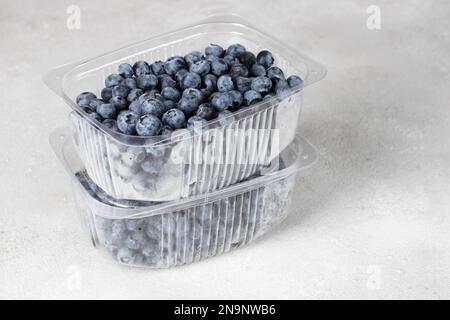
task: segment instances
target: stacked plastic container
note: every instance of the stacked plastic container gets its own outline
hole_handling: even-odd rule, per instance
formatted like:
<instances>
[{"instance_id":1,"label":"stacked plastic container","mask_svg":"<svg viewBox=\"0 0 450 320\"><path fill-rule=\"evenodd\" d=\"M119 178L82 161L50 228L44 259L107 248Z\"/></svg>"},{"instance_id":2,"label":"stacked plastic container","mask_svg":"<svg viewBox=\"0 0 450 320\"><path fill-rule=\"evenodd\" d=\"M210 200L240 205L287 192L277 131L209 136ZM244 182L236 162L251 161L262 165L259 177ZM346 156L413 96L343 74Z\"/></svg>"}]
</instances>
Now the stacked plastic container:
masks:
<instances>
[{"instance_id":1,"label":"stacked plastic container","mask_svg":"<svg viewBox=\"0 0 450 320\"><path fill-rule=\"evenodd\" d=\"M106 248L117 261L125 264L160 268L184 264L214 256L246 244L270 229L287 215L290 196L297 172L313 163L315 158L314 148L298 135L298 126L304 88L324 77L325 71L321 66L235 18L214 19L161 36L79 63L68 65L55 69L45 77L45 82L73 108L69 118L70 128L56 131L51 138L51 144L71 175L78 206L89 228L94 244ZM182 55L206 47L211 41L225 46L238 42L254 53L267 48L274 54L275 64L288 74L299 74L304 81L303 87L289 90L283 94L239 110L227 121L212 120L194 130L176 130L171 137L141 137L124 135L112 131L89 118L73 101L80 92L89 91L99 94L107 75L114 72L119 64L126 62L164 60L173 55ZM159 162L158 172L144 172L141 165L146 162Z\"/></svg>"}]
</instances>

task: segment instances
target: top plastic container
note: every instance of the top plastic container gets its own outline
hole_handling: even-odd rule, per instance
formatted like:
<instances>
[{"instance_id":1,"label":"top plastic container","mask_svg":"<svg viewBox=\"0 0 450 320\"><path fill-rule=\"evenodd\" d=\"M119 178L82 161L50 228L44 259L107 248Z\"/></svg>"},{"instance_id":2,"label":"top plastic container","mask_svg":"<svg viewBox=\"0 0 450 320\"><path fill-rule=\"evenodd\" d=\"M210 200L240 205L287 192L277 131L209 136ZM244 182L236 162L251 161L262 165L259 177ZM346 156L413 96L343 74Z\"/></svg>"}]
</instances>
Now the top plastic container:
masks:
<instances>
[{"instance_id":1,"label":"top plastic container","mask_svg":"<svg viewBox=\"0 0 450 320\"><path fill-rule=\"evenodd\" d=\"M325 69L320 65L243 22L237 17L228 17L215 18L90 59L54 69L44 79L47 85L63 98L74 111L70 116L77 151L90 177L97 185L114 198L147 201L170 201L219 189L273 169L267 167L276 156L291 143L296 134L302 102L303 89L324 77ZM194 50L203 50L211 41L225 47L234 43L240 43L253 53L267 48L273 53L276 65L282 69L286 75L297 74L305 81L303 87L290 90L281 95L239 110L226 120L211 120L205 126L197 128L193 131L177 130L170 136L141 137L125 135L112 131L90 118L75 103L76 96L82 91L90 91L99 95L107 75L116 72L118 65L124 62L133 63L139 60L153 61L164 60L173 55L184 55Z\"/></svg>"}]
</instances>

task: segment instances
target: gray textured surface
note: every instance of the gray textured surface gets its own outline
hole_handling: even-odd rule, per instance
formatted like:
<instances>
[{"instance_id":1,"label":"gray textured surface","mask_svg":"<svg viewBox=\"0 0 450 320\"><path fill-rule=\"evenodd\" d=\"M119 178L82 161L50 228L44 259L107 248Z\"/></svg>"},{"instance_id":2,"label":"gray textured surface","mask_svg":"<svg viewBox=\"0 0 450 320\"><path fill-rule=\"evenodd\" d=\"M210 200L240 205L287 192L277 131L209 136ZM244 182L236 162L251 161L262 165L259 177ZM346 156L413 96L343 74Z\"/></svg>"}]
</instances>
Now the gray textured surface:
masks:
<instances>
[{"instance_id":1,"label":"gray textured surface","mask_svg":"<svg viewBox=\"0 0 450 320\"><path fill-rule=\"evenodd\" d=\"M328 1L268 1L256 12L248 2L235 1L234 11L253 20L294 47L324 63L329 71L326 79L306 92L306 107L303 112L302 131L319 149L321 157L317 165L298 181L294 208L286 221L276 231L247 248L204 262L185 267L159 271L137 270L119 266L91 247L77 216L67 176L50 149L47 138L52 129L65 124L68 110L61 100L44 87L40 77L52 66L98 54L169 30L186 22L192 22L222 7L209 5L211 1L196 1L194 5L179 1L111 1L105 2L75 1L81 8L81 30L67 30L66 25L66 8L73 1L2 1L0 13L0 90L2 114L0 118L0 204L0 298L392 298L450 298L450 222L448 217L450 184L449 101L450 4L446 1L411 1L394 4L390 1L376 1L382 11L382 30L370 31L366 28L367 8L372 1L341 1L335 4Z\"/></svg>"}]
</instances>

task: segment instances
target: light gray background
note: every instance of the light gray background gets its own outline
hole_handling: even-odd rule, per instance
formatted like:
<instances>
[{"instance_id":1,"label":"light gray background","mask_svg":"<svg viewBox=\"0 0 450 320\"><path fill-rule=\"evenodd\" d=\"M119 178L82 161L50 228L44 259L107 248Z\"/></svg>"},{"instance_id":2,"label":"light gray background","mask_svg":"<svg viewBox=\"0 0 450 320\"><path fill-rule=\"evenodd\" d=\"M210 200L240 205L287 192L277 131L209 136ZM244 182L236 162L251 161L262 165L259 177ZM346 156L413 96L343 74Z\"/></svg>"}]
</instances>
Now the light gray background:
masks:
<instances>
[{"instance_id":1,"label":"light gray background","mask_svg":"<svg viewBox=\"0 0 450 320\"><path fill-rule=\"evenodd\" d=\"M353 1L227 1L231 6L211 5L212 1L24 1L2 0L0 14L0 223L0 298L7 298L389 298L450 298L450 221L448 216L450 200L449 144L450 90L450 3L446 1ZM298 180L292 212L285 222L273 232L248 247L198 264L160 271L137 270L117 265L107 256L92 247L77 215L67 175L47 144L50 131L66 123L69 108L42 84L41 77L50 67L92 56L191 23L219 10L234 11L327 66L328 78L306 91L301 131L320 151L320 161ZM381 6L382 30L372 32L366 28L366 8L372 4ZM71 3L81 7L81 30L68 30L66 8Z\"/></svg>"}]
</instances>

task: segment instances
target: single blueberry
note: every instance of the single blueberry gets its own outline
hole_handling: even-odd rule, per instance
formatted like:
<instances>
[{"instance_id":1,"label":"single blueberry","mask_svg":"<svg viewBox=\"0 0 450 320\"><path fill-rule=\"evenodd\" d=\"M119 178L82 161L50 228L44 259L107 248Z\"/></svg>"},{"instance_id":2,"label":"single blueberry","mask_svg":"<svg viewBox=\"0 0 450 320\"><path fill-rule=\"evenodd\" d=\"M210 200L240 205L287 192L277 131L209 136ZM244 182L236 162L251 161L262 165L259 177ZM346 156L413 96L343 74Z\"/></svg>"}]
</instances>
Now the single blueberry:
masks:
<instances>
[{"instance_id":1,"label":"single blueberry","mask_svg":"<svg viewBox=\"0 0 450 320\"><path fill-rule=\"evenodd\" d=\"M183 112L181 110L177 109L171 109L167 111L167 112L163 114L162 119L163 124L164 124L170 127L175 130L181 128L185 126L185 116Z\"/></svg>"},{"instance_id":2,"label":"single blueberry","mask_svg":"<svg viewBox=\"0 0 450 320\"><path fill-rule=\"evenodd\" d=\"M235 84L236 89L242 93L244 93L249 90L251 90L251 84L253 79L251 78L241 77L237 77L233 79Z\"/></svg>"},{"instance_id":3,"label":"single blueberry","mask_svg":"<svg viewBox=\"0 0 450 320\"><path fill-rule=\"evenodd\" d=\"M188 88L184 90L182 94L182 98L186 100L191 101L197 104L197 106L202 102L202 98L203 98L201 91L195 88Z\"/></svg>"},{"instance_id":4,"label":"single blueberry","mask_svg":"<svg viewBox=\"0 0 450 320\"><path fill-rule=\"evenodd\" d=\"M90 108L84 107L83 111L84 110L87 113L88 117L97 121L101 122L103 120L101 116L95 111Z\"/></svg>"},{"instance_id":5,"label":"single blueberry","mask_svg":"<svg viewBox=\"0 0 450 320\"><path fill-rule=\"evenodd\" d=\"M136 100L142 95L144 94L144 91L138 88L134 89L131 89L127 97L127 101L131 103L132 102Z\"/></svg>"},{"instance_id":6,"label":"single blueberry","mask_svg":"<svg viewBox=\"0 0 450 320\"><path fill-rule=\"evenodd\" d=\"M210 43L205 49L205 55L207 56L211 55L212 56L219 57L219 58L223 56L224 52L224 50L221 46L216 44Z\"/></svg>"},{"instance_id":7,"label":"single blueberry","mask_svg":"<svg viewBox=\"0 0 450 320\"><path fill-rule=\"evenodd\" d=\"M189 71L192 72L199 74L200 76L204 76L208 74L210 71L210 62L209 62L205 60L200 60L190 65Z\"/></svg>"},{"instance_id":8,"label":"single blueberry","mask_svg":"<svg viewBox=\"0 0 450 320\"><path fill-rule=\"evenodd\" d=\"M225 127L229 126L233 124L235 120L234 116L232 112L228 110L221 111L223 112L218 113L217 117L221 126Z\"/></svg>"},{"instance_id":9,"label":"single blueberry","mask_svg":"<svg viewBox=\"0 0 450 320\"><path fill-rule=\"evenodd\" d=\"M288 82L284 79L280 79L280 78L275 77L273 78L272 79L272 84L273 90L277 95L281 93L290 89Z\"/></svg>"},{"instance_id":10,"label":"single blueberry","mask_svg":"<svg viewBox=\"0 0 450 320\"><path fill-rule=\"evenodd\" d=\"M187 122L187 128L191 130L195 128L201 128L207 124L205 123L207 123L205 119L199 116L195 115L191 117L190 117Z\"/></svg>"},{"instance_id":11,"label":"single blueberry","mask_svg":"<svg viewBox=\"0 0 450 320\"><path fill-rule=\"evenodd\" d=\"M210 103L202 103L198 108L196 112L196 115L206 120L211 120L215 115L215 110Z\"/></svg>"},{"instance_id":12,"label":"single blueberry","mask_svg":"<svg viewBox=\"0 0 450 320\"><path fill-rule=\"evenodd\" d=\"M249 73L248 69L245 65L238 63L236 63L230 67L229 74L232 78L239 77L248 77Z\"/></svg>"},{"instance_id":13,"label":"single blueberry","mask_svg":"<svg viewBox=\"0 0 450 320\"><path fill-rule=\"evenodd\" d=\"M170 136L173 132L174 131L170 126L166 125L164 125L161 131L161 135L164 136Z\"/></svg>"},{"instance_id":14,"label":"single blueberry","mask_svg":"<svg viewBox=\"0 0 450 320\"><path fill-rule=\"evenodd\" d=\"M101 103L103 104L99 104L96 109L97 113L106 119L114 119L116 115L116 109L112 104L108 103Z\"/></svg>"},{"instance_id":15,"label":"single blueberry","mask_svg":"<svg viewBox=\"0 0 450 320\"><path fill-rule=\"evenodd\" d=\"M236 90L232 90L228 92L231 98L232 102L231 110L237 110L243 103L243 95L238 91Z\"/></svg>"},{"instance_id":16,"label":"single blueberry","mask_svg":"<svg viewBox=\"0 0 450 320\"><path fill-rule=\"evenodd\" d=\"M229 67L227 63L226 63L224 59L219 58L211 62L211 72L218 77L227 73L229 69Z\"/></svg>"},{"instance_id":17,"label":"single blueberry","mask_svg":"<svg viewBox=\"0 0 450 320\"><path fill-rule=\"evenodd\" d=\"M218 111L222 111L232 106L232 101L231 97L228 92L220 92L216 94L215 94L211 101L211 105Z\"/></svg>"},{"instance_id":18,"label":"single blueberry","mask_svg":"<svg viewBox=\"0 0 450 320\"><path fill-rule=\"evenodd\" d=\"M160 132L162 128L162 124L158 117L151 114L144 114L146 115L141 116L136 125L136 131L138 135L143 136L151 136L158 135Z\"/></svg>"},{"instance_id":19,"label":"single blueberry","mask_svg":"<svg viewBox=\"0 0 450 320\"><path fill-rule=\"evenodd\" d=\"M192 100L188 100L183 98L181 98L177 104L177 108L186 114L189 114L196 110L199 104L200 103Z\"/></svg>"},{"instance_id":20,"label":"single blueberry","mask_svg":"<svg viewBox=\"0 0 450 320\"><path fill-rule=\"evenodd\" d=\"M122 76L124 78L130 78L134 75L134 71L131 65L127 63L123 63L118 66L118 74Z\"/></svg>"},{"instance_id":21,"label":"single blueberry","mask_svg":"<svg viewBox=\"0 0 450 320\"><path fill-rule=\"evenodd\" d=\"M109 102L110 98L111 100L112 94L112 89L110 88L103 88L101 92L101 96L102 98L105 102Z\"/></svg>"},{"instance_id":22,"label":"single blueberry","mask_svg":"<svg viewBox=\"0 0 450 320\"><path fill-rule=\"evenodd\" d=\"M150 74L151 72L150 66L149 66L147 62L143 61L136 61L138 62L134 63L133 68L135 76L138 77L145 74Z\"/></svg>"},{"instance_id":23,"label":"single blueberry","mask_svg":"<svg viewBox=\"0 0 450 320\"><path fill-rule=\"evenodd\" d=\"M184 59L183 58L183 57L178 56L174 56L170 58L164 63L164 68L167 74L171 75L175 75L178 71L182 69L186 69L186 64Z\"/></svg>"},{"instance_id":24,"label":"single blueberry","mask_svg":"<svg viewBox=\"0 0 450 320\"><path fill-rule=\"evenodd\" d=\"M126 98L127 97L130 90L129 87L128 87L124 85L117 85L113 87L112 91L112 95L114 96L118 96L124 98Z\"/></svg>"},{"instance_id":25,"label":"single blueberry","mask_svg":"<svg viewBox=\"0 0 450 320\"><path fill-rule=\"evenodd\" d=\"M226 54L235 57L240 53L244 53L246 51L245 47L240 44L236 43L229 46L226 51Z\"/></svg>"},{"instance_id":26,"label":"single blueberry","mask_svg":"<svg viewBox=\"0 0 450 320\"><path fill-rule=\"evenodd\" d=\"M200 76L197 74L192 72L188 72L183 76L181 81L180 84L181 89L184 90L188 88L200 88L201 84L202 81Z\"/></svg>"},{"instance_id":27,"label":"single blueberry","mask_svg":"<svg viewBox=\"0 0 450 320\"><path fill-rule=\"evenodd\" d=\"M177 82L169 75L165 74L162 74L158 76L159 88L162 91L164 88L169 87L175 87L177 86Z\"/></svg>"},{"instance_id":28,"label":"single blueberry","mask_svg":"<svg viewBox=\"0 0 450 320\"><path fill-rule=\"evenodd\" d=\"M217 90L217 77L214 75L212 74L208 74L203 77L203 82L204 86L208 91L212 92Z\"/></svg>"},{"instance_id":29,"label":"single blueberry","mask_svg":"<svg viewBox=\"0 0 450 320\"><path fill-rule=\"evenodd\" d=\"M128 109L139 115L142 115L141 106L142 106L140 102L139 104L139 99L138 99L131 102Z\"/></svg>"},{"instance_id":30,"label":"single blueberry","mask_svg":"<svg viewBox=\"0 0 450 320\"><path fill-rule=\"evenodd\" d=\"M230 55L225 55L223 58L224 61L227 65L229 67L233 66L235 64L240 63L238 59Z\"/></svg>"},{"instance_id":31,"label":"single blueberry","mask_svg":"<svg viewBox=\"0 0 450 320\"><path fill-rule=\"evenodd\" d=\"M165 72L164 66L164 62L163 62L159 60L154 62L150 65L153 74L158 75L164 74Z\"/></svg>"},{"instance_id":32,"label":"single blueberry","mask_svg":"<svg viewBox=\"0 0 450 320\"><path fill-rule=\"evenodd\" d=\"M146 100L141 104L141 114L143 115L150 114L159 117L165 112L165 107L163 103L160 100L152 98L150 98Z\"/></svg>"},{"instance_id":33,"label":"single blueberry","mask_svg":"<svg viewBox=\"0 0 450 320\"><path fill-rule=\"evenodd\" d=\"M106 126L108 128L114 131L118 131L118 128L116 120L112 119L106 119L102 121L102 124Z\"/></svg>"},{"instance_id":34,"label":"single blueberry","mask_svg":"<svg viewBox=\"0 0 450 320\"><path fill-rule=\"evenodd\" d=\"M250 90L244 93L244 104L248 106L254 103L258 102L262 100L262 97L260 93L256 91L252 90Z\"/></svg>"},{"instance_id":35,"label":"single blueberry","mask_svg":"<svg viewBox=\"0 0 450 320\"><path fill-rule=\"evenodd\" d=\"M269 67L271 68L267 69L267 77L271 78L271 79L275 77L282 79L285 79L283 71L280 68L276 67Z\"/></svg>"},{"instance_id":36,"label":"single blueberry","mask_svg":"<svg viewBox=\"0 0 450 320\"><path fill-rule=\"evenodd\" d=\"M83 107L89 105L90 101L97 98L96 95L90 92L82 92L84 93L79 94L76 99L76 102L78 106Z\"/></svg>"},{"instance_id":37,"label":"single blueberry","mask_svg":"<svg viewBox=\"0 0 450 320\"><path fill-rule=\"evenodd\" d=\"M255 77L261 76L265 76L266 75L266 71L265 67L259 64L253 64L250 68L250 76Z\"/></svg>"},{"instance_id":38,"label":"single blueberry","mask_svg":"<svg viewBox=\"0 0 450 320\"><path fill-rule=\"evenodd\" d=\"M303 81L299 76L295 75L292 75L288 77L287 81L290 88L298 87L303 85Z\"/></svg>"},{"instance_id":39,"label":"single blueberry","mask_svg":"<svg viewBox=\"0 0 450 320\"><path fill-rule=\"evenodd\" d=\"M105 85L106 87L111 88L115 86L120 84L124 79L123 77L117 74L112 74L108 76L107 77L105 80Z\"/></svg>"},{"instance_id":40,"label":"single blueberry","mask_svg":"<svg viewBox=\"0 0 450 320\"><path fill-rule=\"evenodd\" d=\"M270 91L272 87L272 82L269 78L264 76L260 76L253 79L251 85L251 89L258 92L262 94Z\"/></svg>"},{"instance_id":41,"label":"single blueberry","mask_svg":"<svg viewBox=\"0 0 450 320\"><path fill-rule=\"evenodd\" d=\"M229 75L223 75L219 77L217 81L217 87L220 93L221 92L226 92L234 89L234 84L231 76Z\"/></svg>"},{"instance_id":42,"label":"single blueberry","mask_svg":"<svg viewBox=\"0 0 450 320\"><path fill-rule=\"evenodd\" d=\"M181 96L180 92L176 89L172 87L166 87L161 91L161 95L166 99L171 100L177 102L181 97Z\"/></svg>"},{"instance_id":43,"label":"single blueberry","mask_svg":"<svg viewBox=\"0 0 450 320\"><path fill-rule=\"evenodd\" d=\"M134 77L132 78L126 78L120 83L123 85L127 86L130 90L133 89L137 88L138 86L135 78Z\"/></svg>"},{"instance_id":44,"label":"single blueberry","mask_svg":"<svg viewBox=\"0 0 450 320\"><path fill-rule=\"evenodd\" d=\"M266 50L263 50L257 54L257 58L256 59L258 64L262 65L263 66L267 69L273 65L274 59L272 53Z\"/></svg>"},{"instance_id":45,"label":"single blueberry","mask_svg":"<svg viewBox=\"0 0 450 320\"><path fill-rule=\"evenodd\" d=\"M127 108L128 107L128 103L126 99L118 96L114 96L110 99L109 103L113 105L116 109L117 110L123 110Z\"/></svg>"},{"instance_id":46,"label":"single blueberry","mask_svg":"<svg viewBox=\"0 0 450 320\"><path fill-rule=\"evenodd\" d=\"M185 74L189 72L187 69L180 69L180 71L179 69L175 75L175 79L177 82L181 82L182 79Z\"/></svg>"},{"instance_id":47,"label":"single blueberry","mask_svg":"<svg viewBox=\"0 0 450 320\"><path fill-rule=\"evenodd\" d=\"M158 79L155 75L151 74L144 74L137 77L137 81L138 87L142 89L143 90L151 90L156 88L158 84Z\"/></svg>"},{"instance_id":48,"label":"single blueberry","mask_svg":"<svg viewBox=\"0 0 450 320\"><path fill-rule=\"evenodd\" d=\"M237 54L237 57L242 64L248 67L249 67L256 63L256 59L255 55L252 52L246 51L245 52Z\"/></svg>"},{"instance_id":49,"label":"single blueberry","mask_svg":"<svg viewBox=\"0 0 450 320\"><path fill-rule=\"evenodd\" d=\"M184 56L184 59L188 66L189 66L194 63L201 60L202 58L202 53L198 51L193 51Z\"/></svg>"},{"instance_id":50,"label":"single blueberry","mask_svg":"<svg viewBox=\"0 0 450 320\"><path fill-rule=\"evenodd\" d=\"M125 134L132 135L136 134L136 124L140 118L139 114L137 114L132 111L128 110L123 110L125 111L121 111L117 117L117 124L120 131Z\"/></svg>"}]
</instances>

